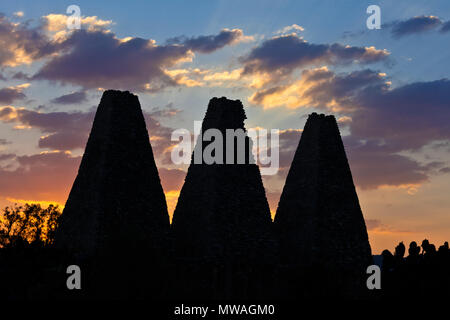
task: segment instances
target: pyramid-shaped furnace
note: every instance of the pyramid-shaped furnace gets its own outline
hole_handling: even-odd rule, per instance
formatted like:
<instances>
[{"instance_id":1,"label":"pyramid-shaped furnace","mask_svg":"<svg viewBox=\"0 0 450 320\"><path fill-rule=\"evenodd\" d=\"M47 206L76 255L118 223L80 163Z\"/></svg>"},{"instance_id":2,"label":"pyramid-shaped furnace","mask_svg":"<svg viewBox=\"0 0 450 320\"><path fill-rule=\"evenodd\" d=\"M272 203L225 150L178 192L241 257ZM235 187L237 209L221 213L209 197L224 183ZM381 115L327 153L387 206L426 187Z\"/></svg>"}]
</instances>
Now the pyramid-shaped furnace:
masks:
<instances>
[{"instance_id":1,"label":"pyramid-shaped furnace","mask_svg":"<svg viewBox=\"0 0 450 320\"><path fill-rule=\"evenodd\" d=\"M158 173L138 97L128 92L109 90L104 92L99 105L78 173L65 206L55 242L58 246L68 249L79 256L88 257L101 252L121 248L132 250L139 248L150 248L161 249L169 228L169 220L165 198Z\"/></svg>"},{"instance_id":2,"label":"pyramid-shaped furnace","mask_svg":"<svg viewBox=\"0 0 450 320\"><path fill-rule=\"evenodd\" d=\"M219 262L224 260L231 264L235 261L247 261L262 258L270 242L271 215L258 166L254 162L250 150L251 142L245 130L244 123L246 116L242 103L238 100L233 101L224 97L211 99L202 126L201 133L204 134L209 129L221 130L223 138L223 164L207 164L204 160L199 163L195 159L195 153L204 151L211 142L205 141L201 142L201 135L197 141L190 166L174 213L172 226L175 250L177 258ZM234 146L234 164L225 161L230 152L226 147L227 142L226 129L243 130L245 137L245 150L244 163L237 163L239 158L236 148L238 144L236 139Z\"/></svg>"},{"instance_id":3,"label":"pyramid-shaped furnace","mask_svg":"<svg viewBox=\"0 0 450 320\"><path fill-rule=\"evenodd\" d=\"M279 203L274 222L280 241L281 258L284 263L307 266L316 266L328 268L343 268L361 272L371 262L371 250L368 239L368 235L341 137L335 118L331 116L319 115L314 113L309 116L306 124L288 174L287 179Z\"/></svg>"}]
</instances>

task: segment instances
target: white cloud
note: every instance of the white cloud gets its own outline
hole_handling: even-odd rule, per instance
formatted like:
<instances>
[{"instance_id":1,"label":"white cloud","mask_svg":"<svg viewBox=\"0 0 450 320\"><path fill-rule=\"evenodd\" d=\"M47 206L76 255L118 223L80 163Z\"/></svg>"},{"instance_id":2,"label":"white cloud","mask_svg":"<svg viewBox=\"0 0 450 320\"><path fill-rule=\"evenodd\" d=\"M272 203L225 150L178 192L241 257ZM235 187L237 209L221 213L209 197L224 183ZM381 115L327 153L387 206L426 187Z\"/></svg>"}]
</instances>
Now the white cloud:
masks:
<instances>
[{"instance_id":1,"label":"white cloud","mask_svg":"<svg viewBox=\"0 0 450 320\"><path fill-rule=\"evenodd\" d=\"M303 27L296 24L292 24L292 25L284 27L284 28L279 30L274 33L277 34L285 34L290 32L293 31L295 32L296 31L300 32L306 30Z\"/></svg>"}]
</instances>

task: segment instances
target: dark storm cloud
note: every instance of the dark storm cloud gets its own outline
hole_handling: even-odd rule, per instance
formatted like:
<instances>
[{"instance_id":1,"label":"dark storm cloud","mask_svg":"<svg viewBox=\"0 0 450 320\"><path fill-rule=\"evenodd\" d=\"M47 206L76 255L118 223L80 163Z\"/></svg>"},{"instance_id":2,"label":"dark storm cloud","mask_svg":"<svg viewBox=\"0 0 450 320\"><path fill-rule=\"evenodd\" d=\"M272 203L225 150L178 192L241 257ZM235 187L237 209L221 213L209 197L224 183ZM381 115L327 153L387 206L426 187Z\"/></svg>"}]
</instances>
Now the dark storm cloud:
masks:
<instances>
[{"instance_id":1,"label":"dark storm cloud","mask_svg":"<svg viewBox=\"0 0 450 320\"><path fill-rule=\"evenodd\" d=\"M51 100L52 103L59 104L72 104L84 102L87 100L87 96L85 91L77 91L79 92L75 92L68 94L63 95L58 97Z\"/></svg>"},{"instance_id":2,"label":"dark storm cloud","mask_svg":"<svg viewBox=\"0 0 450 320\"><path fill-rule=\"evenodd\" d=\"M0 89L0 103L3 104L11 104L11 103L16 100L23 99L27 96L22 92L22 87L7 87L9 88L4 88Z\"/></svg>"},{"instance_id":3,"label":"dark storm cloud","mask_svg":"<svg viewBox=\"0 0 450 320\"><path fill-rule=\"evenodd\" d=\"M314 65L329 64L336 65L357 62L364 64L386 60L389 55L387 51L372 48L345 46L337 43L333 44L315 44L307 42L297 35L293 34L291 35L275 37L265 41L260 45L254 48L247 56L241 57L241 61L244 65L244 74L265 72L270 73L278 72L284 74L290 73L296 68Z\"/></svg>"},{"instance_id":4,"label":"dark storm cloud","mask_svg":"<svg viewBox=\"0 0 450 320\"><path fill-rule=\"evenodd\" d=\"M237 29L223 29L220 33L216 35L212 35L193 37L190 38L183 36L169 39L167 42L170 44L177 44L182 45L194 51L204 53L210 53L226 46L237 42L244 38L243 30Z\"/></svg>"},{"instance_id":5,"label":"dark storm cloud","mask_svg":"<svg viewBox=\"0 0 450 320\"><path fill-rule=\"evenodd\" d=\"M393 36L399 38L405 36L424 32L435 29L443 23L438 17L432 16L418 16L403 21L399 21L393 22L387 25L387 26L391 28L391 32Z\"/></svg>"}]
</instances>

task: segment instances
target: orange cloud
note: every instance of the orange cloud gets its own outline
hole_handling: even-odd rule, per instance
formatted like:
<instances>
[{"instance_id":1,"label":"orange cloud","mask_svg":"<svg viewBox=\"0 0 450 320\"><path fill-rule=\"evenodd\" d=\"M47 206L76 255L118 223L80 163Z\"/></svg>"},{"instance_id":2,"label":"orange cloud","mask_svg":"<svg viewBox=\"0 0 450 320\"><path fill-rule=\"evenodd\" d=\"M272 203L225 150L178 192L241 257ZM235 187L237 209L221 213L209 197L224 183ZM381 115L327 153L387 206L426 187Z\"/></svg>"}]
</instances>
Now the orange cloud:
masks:
<instances>
[{"instance_id":1,"label":"orange cloud","mask_svg":"<svg viewBox=\"0 0 450 320\"><path fill-rule=\"evenodd\" d=\"M317 103L312 96L309 95L310 90L318 86L322 85L332 77L332 74L325 65L322 67L304 71L300 80L291 83L285 86L279 86L261 90L254 93L248 98L248 101L253 104L257 104L261 105L265 108L271 108L285 106L292 109L306 106L317 105ZM327 105L331 105L330 101Z\"/></svg>"},{"instance_id":2,"label":"orange cloud","mask_svg":"<svg viewBox=\"0 0 450 320\"><path fill-rule=\"evenodd\" d=\"M203 78L206 81L229 81L236 80L240 79L243 68L238 68L240 69L236 69L229 71L216 72L205 75Z\"/></svg>"},{"instance_id":3,"label":"orange cloud","mask_svg":"<svg viewBox=\"0 0 450 320\"><path fill-rule=\"evenodd\" d=\"M4 198L19 199L31 199L35 202L56 202L60 204L65 203L69 192L75 178L81 157L73 157L69 154L64 152L48 152L26 156L16 156L15 161L15 169L0 167L0 193Z\"/></svg>"},{"instance_id":4,"label":"orange cloud","mask_svg":"<svg viewBox=\"0 0 450 320\"><path fill-rule=\"evenodd\" d=\"M178 199L180 192L181 191L167 191L169 192L165 192L166 199L168 210L170 221L170 223L172 223L173 215L174 210L175 210Z\"/></svg>"},{"instance_id":5,"label":"orange cloud","mask_svg":"<svg viewBox=\"0 0 450 320\"><path fill-rule=\"evenodd\" d=\"M56 41L60 42L66 40L72 30L67 28L67 24L69 17L68 15L60 14L49 14L42 17L44 24L44 29L49 33L51 38ZM108 32L110 31L106 29L114 24L112 20L104 20L100 19L96 16L88 16L86 17L81 17L80 19L81 27L86 29L89 31L103 30Z\"/></svg>"}]
</instances>

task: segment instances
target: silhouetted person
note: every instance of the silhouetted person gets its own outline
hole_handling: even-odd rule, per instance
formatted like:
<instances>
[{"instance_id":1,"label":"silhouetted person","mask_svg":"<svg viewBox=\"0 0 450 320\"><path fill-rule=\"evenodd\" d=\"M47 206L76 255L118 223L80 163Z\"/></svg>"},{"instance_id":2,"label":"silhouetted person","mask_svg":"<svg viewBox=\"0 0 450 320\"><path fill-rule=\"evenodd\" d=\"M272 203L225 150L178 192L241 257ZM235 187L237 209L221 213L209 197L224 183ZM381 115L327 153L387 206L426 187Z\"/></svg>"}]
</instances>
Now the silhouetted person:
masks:
<instances>
[{"instance_id":1,"label":"silhouetted person","mask_svg":"<svg viewBox=\"0 0 450 320\"><path fill-rule=\"evenodd\" d=\"M425 238L422 242L422 246L421 244L422 250L422 255L424 255L429 249L429 241L426 239Z\"/></svg>"},{"instance_id":2,"label":"silhouetted person","mask_svg":"<svg viewBox=\"0 0 450 320\"><path fill-rule=\"evenodd\" d=\"M410 244L408 251L409 255L409 257L418 257L420 253L420 248L415 241L412 241Z\"/></svg>"},{"instance_id":3,"label":"silhouetted person","mask_svg":"<svg viewBox=\"0 0 450 320\"><path fill-rule=\"evenodd\" d=\"M429 253L431 254L435 254L436 252L436 248L434 244L430 244L429 247Z\"/></svg>"},{"instance_id":4,"label":"silhouetted person","mask_svg":"<svg viewBox=\"0 0 450 320\"><path fill-rule=\"evenodd\" d=\"M389 292L387 293L391 294L391 288L393 287L393 283L395 279L395 260L394 255L387 249L382 252L382 273L381 277L383 282L382 288L383 287L384 292Z\"/></svg>"},{"instance_id":5,"label":"silhouetted person","mask_svg":"<svg viewBox=\"0 0 450 320\"><path fill-rule=\"evenodd\" d=\"M398 259L402 259L404 257L405 251L406 249L404 244L402 243L404 242L400 242L395 249L395 257Z\"/></svg>"},{"instance_id":6,"label":"silhouetted person","mask_svg":"<svg viewBox=\"0 0 450 320\"><path fill-rule=\"evenodd\" d=\"M383 263L382 273L383 285L383 297L387 298L398 297L424 297L428 299L431 297L436 298L448 297L450 293L450 262L450 252L448 242L441 245L437 251L435 245L431 244L428 239L424 239L419 247L415 241L410 243L408 251L409 255L404 260L404 246L402 242L396 247L394 256L387 250L382 251Z\"/></svg>"},{"instance_id":7,"label":"silhouetted person","mask_svg":"<svg viewBox=\"0 0 450 320\"><path fill-rule=\"evenodd\" d=\"M422 243L422 255L424 259L424 262L429 264L430 263L432 262L432 258L435 256L436 252L436 248L434 244L430 244L428 240L426 238Z\"/></svg>"},{"instance_id":8,"label":"silhouetted person","mask_svg":"<svg viewBox=\"0 0 450 320\"><path fill-rule=\"evenodd\" d=\"M446 268L450 267L450 253L449 246L448 242L445 242L444 245L441 245L438 250L437 255L438 263L441 267ZM447 272L446 270L443 272Z\"/></svg>"},{"instance_id":9,"label":"silhouetted person","mask_svg":"<svg viewBox=\"0 0 450 320\"><path fill-rule=\"evenodd\" d=\"M438 251L441 252L445 252L449 250L449 245L447 241L443 244L445 245L440 246Z\"/></svg>"},{"instance_id":10,"label":"silhouetted person","mask_svg":"<svg viewBox=\"0 0 450 320\"><path fill-rule=\"evenodd\" d=\"M417 264L419 263L420 255L420 248L415 241L412 241L409 246L408 253L409 254L407 258L406 257L406 262L411 265L412 264Z\"/></svg>"},{"instance_id":11,"label":"silhouetted person","mask_svg":"<svg viewBox=\"0 0 450 320\"><path fill-rule=\"evenodd\" d=\"M400 269L402 266L404 262L404 256L406 249L404 244L402 243L404 242L400 242L396 247L394 253L394 261L395 267L396 269Z\"/></svg>"},{"instance_id":12,"label":"silhouetted person","mask_svg":"<svg viewBox=\"0 0 450 320\"><path fill-rule=\"evenodd\" d=\"M386 249L382 252L383 264L382 262L383 269L388 271L392 269L394 266L394 257L390 251Z\"/></svg>"}]
</instances>

